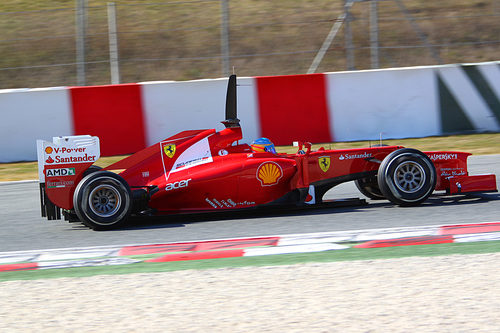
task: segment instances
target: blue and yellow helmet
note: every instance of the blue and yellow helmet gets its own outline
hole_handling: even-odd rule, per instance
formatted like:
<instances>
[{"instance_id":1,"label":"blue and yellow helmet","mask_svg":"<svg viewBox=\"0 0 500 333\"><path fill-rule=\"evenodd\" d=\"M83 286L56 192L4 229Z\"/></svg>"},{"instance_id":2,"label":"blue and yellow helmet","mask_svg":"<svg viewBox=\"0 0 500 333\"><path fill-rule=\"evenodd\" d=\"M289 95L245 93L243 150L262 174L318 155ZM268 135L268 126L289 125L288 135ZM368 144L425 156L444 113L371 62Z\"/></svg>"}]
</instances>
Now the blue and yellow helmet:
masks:
<instances>
[{"instance_id":1,"label":"blue and yellow helmet","mask_svg":"<svg viewBox=\"0 0 500 333\"><path fill-rule=\"evenodd\" d=\"M259 138L252 142L251 146L253 152L268 152L276 154L275 146L274 145L269 139L265 138Z\"/></svg>"}]
</instances>

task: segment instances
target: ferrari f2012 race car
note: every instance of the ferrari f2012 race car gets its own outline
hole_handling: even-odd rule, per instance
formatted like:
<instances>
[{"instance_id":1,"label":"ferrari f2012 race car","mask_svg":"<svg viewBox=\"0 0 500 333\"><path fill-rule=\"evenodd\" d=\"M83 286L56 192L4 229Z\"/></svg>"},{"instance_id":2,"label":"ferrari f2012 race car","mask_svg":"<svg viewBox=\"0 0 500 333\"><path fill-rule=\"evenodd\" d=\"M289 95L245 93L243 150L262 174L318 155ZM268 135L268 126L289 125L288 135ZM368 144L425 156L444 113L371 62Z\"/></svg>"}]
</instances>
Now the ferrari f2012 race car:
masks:
<instances>
[{"instance_id":1,"label":"ferrari f2012 race car","mask_svg":"<svg viewBox=\"0 0 500 333\"><path fill-rule=\"evenodd\" d=\"M387 199L396 205L413 206L422 203L436 190L452 194L476 192L497 191L495 174L469 176L467 168L468 153L451 151L424 152L399 146L380 146L352 149L320 149L313 151L310 143L297 142L297 154L277 153L270 145L262 144L254 147L240 143L242 132L236 112L236 76L229 77L227 94L225 129L187 130L172 136L102 169L93 165L100 156L99 138L87 135L55 137L52 142L37 140L42 216L51 219L61 219L61 213L68 221L79 221L96 230L105 230L120 227L131 216L145 216L239 210L278 206L292 207L322 204L324 194L335 185L354 180L361 193L372 199Z\"/></svg>"}]
</instances>

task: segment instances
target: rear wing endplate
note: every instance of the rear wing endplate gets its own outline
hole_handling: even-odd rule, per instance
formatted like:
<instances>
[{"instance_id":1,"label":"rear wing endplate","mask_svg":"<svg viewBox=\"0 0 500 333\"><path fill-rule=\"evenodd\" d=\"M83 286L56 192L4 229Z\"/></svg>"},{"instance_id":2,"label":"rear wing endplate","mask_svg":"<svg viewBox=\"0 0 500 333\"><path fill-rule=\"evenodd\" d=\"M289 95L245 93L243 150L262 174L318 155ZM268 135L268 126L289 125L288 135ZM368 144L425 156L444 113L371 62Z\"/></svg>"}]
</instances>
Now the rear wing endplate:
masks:
<instances>
[{"instance_id":1,"label":"rear wing endplate","mask_svg":"<svg viewBox=\"0 0 500 333\"><path fill-rule=\"evenodd\" d=\"M72 196L75 188L84 171L100 158L100 145L98 137L87 135L79 135L77 136L68 136L54 137L52 142L41 140L37 140L37 149L38 171L40 186L41 214L50 220L55 219L60 219L60 208L68 209L72 208Z\"/></svg>"}]
</instances>

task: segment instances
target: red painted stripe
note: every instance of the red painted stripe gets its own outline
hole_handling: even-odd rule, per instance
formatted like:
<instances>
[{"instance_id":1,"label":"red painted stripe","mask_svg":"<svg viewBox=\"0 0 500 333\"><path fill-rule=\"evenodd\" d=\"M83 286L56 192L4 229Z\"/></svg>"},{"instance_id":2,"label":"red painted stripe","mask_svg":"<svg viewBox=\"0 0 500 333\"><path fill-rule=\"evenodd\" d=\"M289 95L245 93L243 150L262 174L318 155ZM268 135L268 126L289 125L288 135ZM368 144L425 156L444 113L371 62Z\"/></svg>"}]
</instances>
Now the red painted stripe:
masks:
<instances>
[{"instance_id":1,"label":"red painted stripe","mask_svg":"<svg viewBox=\"0 0 500 333\"><path fill-rule=\"evenodd\" d=\"M101 156L128 154L141 150L146 147L146 140L141 95L141 86L137 84L121 84L121 85L74 87L70 87L73 116L74 134L79 135L87 134L99 136L101 144Z\"/></svg>"},{"instance_id":2,"label":"red painted stripe","mask_svg":"<svg viewBox=\"0 0 500 333\"><path fill-rule=\"evenodd\" d=\"M444 235L450 235L469 234L478 233L495 232L500 231L500 222L495 222L491 223L468 224L462 225L444 226L440 227L439 234Z\"/></svg>"},{"instance_id":3,"label":"red painted stripe","mask_svg":"<svg viewBox=\"0 0 500 333\"><path fill-rule=\"evenodd\" d=\"M139 255L171 252L190 251L197 251L237 249L260 246L276 246L280 238L281 237L263 237L259 238L236 239L195 242L178 243L168 244L159 244L123 247L119 253L120 256Z\"/></svg>"},{"instance_id":4,"label":"red painted stripe","mask_svg":"<svg viewBox=\"0 0 500 333\"><path fill-rule=\"evenodd\" d=\"M151 254L164 253L169 252L192 251L195 249L196 245L191 243L182 243L178 244L159 244L136 246L128 246L124 247L119 251L119 255L122 256L138 255Z\"/></svg>"},{"instance_id":5,"label":"red painted stripe","mask_svg":"<svg viewBox=\"0 0 500 333\"><path fill-rule=\"evenodd\" d=\"M326 87L326 79L324 74L308 74L304 75L261 77L256 77L261 131L262 136L270 139L277 145L290 145L294 141L307 141L315 143L331 142L333 137L330 133Z\"/></svg>"},{"instance_id":6,"label":"red painted stripe","mask_svg":"<svg viewBox=\"0 0 500 333\"><path fill-rule=\"evenodd\" d=\"M0 272L15 271L34 270L38 268L38 264L36 263L21 263L19 264L10 264L0 265Z\"/></svg>"},{"instance_id":7,"label":"red painted stripe","mask_svg":"<svg viewBox=\"0 0 500 333\"><path fill-rule=\"evenodd\" d=\"M245 254L243 249L238 250L230 250L216 251L198 252L194 252L175 254L170 254L157 258L144 261L146 262L159 262L182 261L193 260L216 259L220 258L241 257Z\"/></svg>"},{"instance_id":8,"label":"red painted stripe","mask_svg":"<svg viewBox=\"0 0 500 333\"><path fill-rule=\"evenodd\" d=\"M353 247L360 248L368 248L391 247L399 246L420 245L430 244L453 243L453 236L423 236L421 237L410 237L395 239L379 240L369 241L355 246Z\"/></svg>"},{"instance_id":9,"label":"red painted stripe","mask_svg":"<svg viewBox=\"0 0 500 333\"><path fill-rule=\"evenodd\" d=\"M263 246L276 246L280 238L281 237L270 237L268 238L242 239L213 241L200 243L196 248L197 251L220 250L248 248L252 247Z\"/></svg>"}]
</instances>

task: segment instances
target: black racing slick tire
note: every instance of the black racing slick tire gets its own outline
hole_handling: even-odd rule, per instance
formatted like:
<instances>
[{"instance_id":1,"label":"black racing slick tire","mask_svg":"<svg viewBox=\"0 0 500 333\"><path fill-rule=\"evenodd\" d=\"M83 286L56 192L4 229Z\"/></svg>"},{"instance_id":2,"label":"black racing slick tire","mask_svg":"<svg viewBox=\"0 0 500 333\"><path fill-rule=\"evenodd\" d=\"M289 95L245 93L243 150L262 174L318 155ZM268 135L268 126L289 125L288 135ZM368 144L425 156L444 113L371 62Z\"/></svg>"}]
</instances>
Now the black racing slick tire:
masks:
<instances>
[{"instance_id":1,"label":"black racing slick tire","mask_svg":"<svg viewBox=\"0 0 500 333\"><path fill-rule=\"evenodd\" d=\"M372 176L372 177L363 178L355 180L355 184L358 189L362 194L370 199L375 200L380 200L385 199L385 197L382 193L379 187L376 176Z\"/></svg>"},{"instance_id":2,"label":"black racing slick tire","mask_svg":"<svg viewBox=\"0 0 500 333\"><path fill-rule=\"evenodd\" d=\"M101 170L102 168L96 165L91 165L88 169L84 171L83 175L84 177L90 174Z\"/></svg>"},{"instance_id":3,"label":"black racing slick tire","mask_svg":"<svg viewBox=\"0 0 500 333\"><path fill-rule=\"evenodd\" d=\"M131 214L132 206L132 193L129 186L123 178L118 175L108 171L96 171L84 177L76 187L73 198L74 209L80 221L89 227L95 230L108 230L117 228L123 225Z\"/></svg>"},{"instance_id":4,"label":"black racing slick tire","mask_svg":"<svg viewBox=\"0 0 500 333\"><path fill-rule=\"evenodd\" d=\"M426 200L433 192L436 184L436 171L433 163L427 155L415 149L408 148L404 148L392 152L384 158L379 168L377 176L378 184L381 191L384 196L393 203L402 206L415 206L420 204Z\"/></svg>"}]
</instances>

